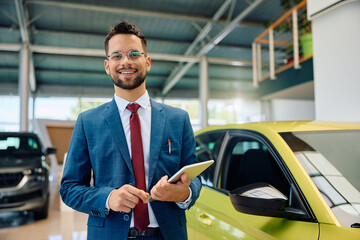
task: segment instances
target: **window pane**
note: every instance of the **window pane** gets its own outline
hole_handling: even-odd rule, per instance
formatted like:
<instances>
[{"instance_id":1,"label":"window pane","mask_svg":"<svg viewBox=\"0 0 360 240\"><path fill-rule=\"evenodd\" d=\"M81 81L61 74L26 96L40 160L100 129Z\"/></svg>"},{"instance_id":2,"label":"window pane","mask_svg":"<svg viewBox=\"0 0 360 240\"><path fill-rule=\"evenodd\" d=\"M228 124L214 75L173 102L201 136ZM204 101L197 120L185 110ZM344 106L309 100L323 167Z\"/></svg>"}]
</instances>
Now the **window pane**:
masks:
<instances>
[{"instance_id":1,"label":"window pane","mask_svg":"<svg viewBox=\"0 0 360 240\"><path fill-rule=\"evenodd\" d=\"M354 223L360 222L360 215L358 210L360 199L360 174L359 164L360 150L359 146L360 138L360 131L356 130L351 131L349 130L337 131L293 132L281 133L281 135L287 143L314 183L335 215L343 226L349 227Z\"/></svg>"},{"instance_id":2,"label":"window pane","mask_svg":"<svg viewBox=\"0 0 360 240\"><path fill-rule=\"evenodd\" d=\"M213 180L215 169L216 163L221 145L224 134L224 132L218 132L202 134L196 137L196 152L198 159L199 162L201 162L209 160L213 160L216 162L210 166L210 167L200 174L201 180L204 185L212 187L213 185Z\"/></svg>"},{"instance_id":3,"label":"window pane","mask_svg":"<svg viewBox=\"0 0 360 240\"><path fill-rule=\"evenodd\" d=\"M283 173L273 157L269 152L265 145L258 141L247 138L234 137L229 142L225 151L221 177L221 188L230 191L240 187L255 183L265 182L272 185L288 197L289 197L290 184L286 179Z\"/></svg>"}]
</instances>

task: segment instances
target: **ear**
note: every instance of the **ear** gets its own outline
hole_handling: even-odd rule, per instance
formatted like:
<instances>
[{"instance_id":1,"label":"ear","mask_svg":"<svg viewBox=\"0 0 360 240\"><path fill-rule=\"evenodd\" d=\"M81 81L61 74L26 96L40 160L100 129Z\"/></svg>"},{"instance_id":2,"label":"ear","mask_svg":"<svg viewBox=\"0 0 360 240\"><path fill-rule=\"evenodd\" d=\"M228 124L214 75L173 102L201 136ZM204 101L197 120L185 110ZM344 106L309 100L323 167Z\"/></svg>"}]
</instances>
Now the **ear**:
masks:
<instances>
[{"instance_id":1,"label":"ear","mask_svg":"<svg viewBox=\"0 0 360 240\"><path fill-rule=\"evenodd\" d=\"M151 67L151 60L149 56L147 56L146 59L146 71L149 72Z\"/></svg>"},{"instance_id":2,"label":"ear","mask_svg":"<svg viewBox=\"0 0 360 240\"><path fill-rule=\"evenodd\" d=\"M109 75L110 74L109 63L108 59L105 59L104 61L104 65L106 73Z\"/></svg>"}]
</instances>

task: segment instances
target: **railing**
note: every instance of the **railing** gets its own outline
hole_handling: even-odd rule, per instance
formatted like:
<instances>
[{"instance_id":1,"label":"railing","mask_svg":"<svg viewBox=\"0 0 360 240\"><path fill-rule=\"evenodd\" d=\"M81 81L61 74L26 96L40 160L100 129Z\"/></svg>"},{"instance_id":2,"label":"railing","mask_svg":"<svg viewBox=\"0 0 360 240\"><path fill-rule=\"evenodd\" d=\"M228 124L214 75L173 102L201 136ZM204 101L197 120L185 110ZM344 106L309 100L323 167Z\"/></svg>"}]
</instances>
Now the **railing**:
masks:
<instances>
[{"instance_id":1,"label":"railing","mask_svg":"<svg viewBox=\"0 0 360 240\"><path fill-rule=\"evenodd\" d=\"M311 51L306 52L304 47L299 48L299 37L305 36L305 34L311 34L311 22L307 21L306 8L307 1L305 0L292 8L283 15L256 38L252 45L253 57L253 82L255 87L257 87L259 82L269 78L272 80L276 79L276 74L292 67L299 69L301 68L300 63L312 57L312 42L311 45ZM268 45L269 50L268 52L269 66L268 70L262 66L262 44ZM263 76L263 70L269 73Z\"/></svg>"}]
</instances>

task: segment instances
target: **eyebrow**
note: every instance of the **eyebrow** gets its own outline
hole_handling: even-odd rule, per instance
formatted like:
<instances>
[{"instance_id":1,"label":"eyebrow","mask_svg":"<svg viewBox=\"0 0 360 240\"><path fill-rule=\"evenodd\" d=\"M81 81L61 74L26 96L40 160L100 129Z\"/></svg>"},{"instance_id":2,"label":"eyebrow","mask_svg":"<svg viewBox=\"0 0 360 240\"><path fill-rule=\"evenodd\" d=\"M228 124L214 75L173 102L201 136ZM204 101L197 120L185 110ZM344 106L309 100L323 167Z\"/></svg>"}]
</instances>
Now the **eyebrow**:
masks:
<instances>
[{"instance_id":1,"label":"eyebrow","mask_svg":"<svg viewBox=\"0 0 360 240\"><path fill-rule=\"evenodd\" d=\"M112 52L110 55L117 53L119 53L124 54L120 51L114 51L116 52Z\"/></svg>"},{"instance_id":2,"label":"eyebrow","mask_svg":"<svg viewBox=\"0 0 360 240\"><path fill-rule=\"evenodd\" d=\"M126 53L133 51L137 51L142 52L139 50L135 49L131 49L127 52ZM119 50L117 51L115 51L110 54L117 53L125 53Z\"/></svg>"}]
</instances>

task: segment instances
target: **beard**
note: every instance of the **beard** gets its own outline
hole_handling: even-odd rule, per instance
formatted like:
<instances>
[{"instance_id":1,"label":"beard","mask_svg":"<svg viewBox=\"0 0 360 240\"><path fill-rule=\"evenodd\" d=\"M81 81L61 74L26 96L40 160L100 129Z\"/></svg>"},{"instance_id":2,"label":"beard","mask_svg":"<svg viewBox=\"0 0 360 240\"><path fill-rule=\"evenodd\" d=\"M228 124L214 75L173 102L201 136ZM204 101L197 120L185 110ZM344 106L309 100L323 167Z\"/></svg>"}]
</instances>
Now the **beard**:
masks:
<instances>
[{"instance_id":1,"label":"beard","mask_svg":"<svg viewBox=\"0 0 360 240\"><path fill-rule=\"evenodd\" d=\"M111 75L111 78L114 84L115 85L120 88L127 90L131 90L136 88L140 86L140 85L144 83L146 76L146 71L144 74L140 74L133 80L131 80L128 84L125 80L121 80L120 77L118 79L115 75Z\"/></svg>"}]
</instances>

